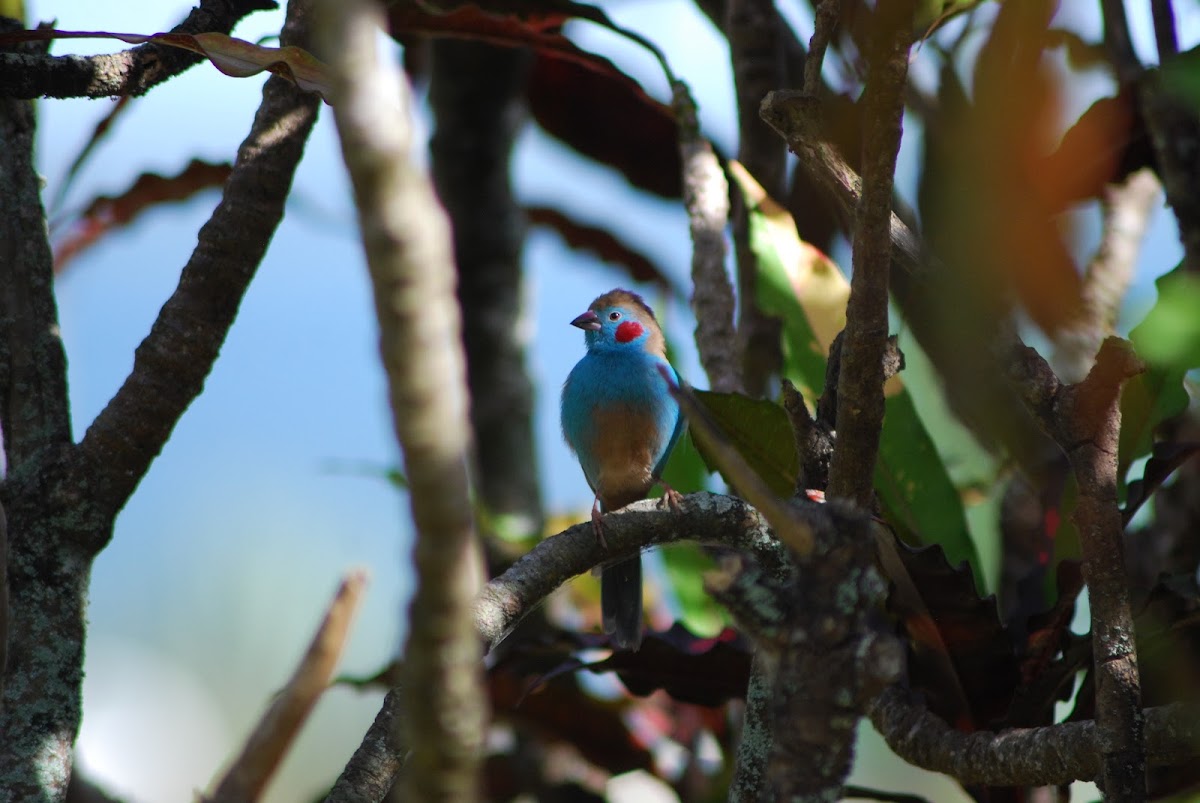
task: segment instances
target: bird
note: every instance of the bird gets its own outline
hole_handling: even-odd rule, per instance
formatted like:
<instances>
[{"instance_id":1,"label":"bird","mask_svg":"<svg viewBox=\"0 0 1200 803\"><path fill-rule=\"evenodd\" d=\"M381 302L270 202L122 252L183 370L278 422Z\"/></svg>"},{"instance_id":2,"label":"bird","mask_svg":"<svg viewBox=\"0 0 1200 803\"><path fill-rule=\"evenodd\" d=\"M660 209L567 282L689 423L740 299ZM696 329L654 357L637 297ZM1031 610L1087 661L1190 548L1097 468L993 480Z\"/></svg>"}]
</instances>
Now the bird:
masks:
<instances>
[{"instance_id":1,"label":"bird","mask_svg":"<svg viewBox=\"0 0 1200 803\"><path fill-rule=\"evenodd\" d=\"M651 309L638 294L618 288L598 296L585 311L570 322L585 333L586 353L570 372L564 384L561 402L561 421L564 438L577 457L594 497L591 522L600 544L606 547L601 512L610 512L645 498L656 483L663 483L668 503L678 508L679 495L660 479L666 462L685 425L679 404L671 394L668 379L678 385L678 375L666 358L664 335ZM618 648L638 650L642 639L642 575L640 554L601 567L601 603L603 628Z\"/></svg>"}]
</instances>

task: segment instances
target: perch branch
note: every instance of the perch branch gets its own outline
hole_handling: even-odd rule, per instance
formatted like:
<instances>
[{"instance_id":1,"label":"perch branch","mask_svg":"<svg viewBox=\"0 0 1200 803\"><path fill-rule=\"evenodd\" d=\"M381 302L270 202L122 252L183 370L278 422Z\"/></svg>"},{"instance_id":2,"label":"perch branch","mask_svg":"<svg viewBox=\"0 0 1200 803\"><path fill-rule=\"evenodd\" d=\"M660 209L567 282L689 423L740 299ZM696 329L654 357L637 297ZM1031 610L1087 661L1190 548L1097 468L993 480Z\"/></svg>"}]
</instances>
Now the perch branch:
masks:
<instances>
[{"instance_id":1,"label":"perch branch","mask_svg":"<svg viewBox=\"0 0 1200 803\"><path fill-rule=\"evenodd\" d=\"M646 548L687 539L704 544L722 546L754 555L759 564L769 571L779 570L787 563L786 555L771 533L764 517L747 503L736 498L705 493L683 496L678 512L661 510L657 500L645 500L604 516L607 550L598 543L590 523L578 524L542 542L485 586L475 606L475 628L491 649L507 636L526 614L566 581L603 563L631 556Z\"/></svg>"},{"instance_id":2,"label":"perch branch","mask_svg":"<svg viewBox=\"0 0 1200 803\"><path fill-rule=\"evenodd\" d=\"M382 7L368 0L323 0L320 31L334 81L334 109L343 155L353 185L361 234L372 283L394 427L403 452L415 530L414 560L417 586L409 612L409 632L400 684L411 757L403 782L407 799L471 801L478 798L488 704L482 681L482 655L472 617L474 600L482 579L481 558L473 524L467 473L469 442L468 397L450 226L428 176L415 167L410 88L393 63L379 59L375 40L384 23Z\"/></svg>"},{"instance_id":3,"label":"perch branch","mask_svg":"<svg viewBox=\"0 0 1200 803\"><path fill-rule=\"evenodd\" d=\"M185 50L154 44L145 44L116 53L86 57L37 55L9 53L0 54L0 95L12 98L31 99L39 97L68 98L82 97L97 98L119 96L138 96L203 60L202 56ZM274 0L201 0L184 21L172 29L170 33L185 34L216 32L229 34L237 23L252 12L277 8Z\"/></svg>"},{"instance_id":4,"label":"perch branch","mask_svg":"<svg viewBox=\"0 0 1200 803\"><path fill-rule=\"evenodd\" d=\"M1146 759L1139 675L1134 642L1134 627L1125 572L1122 517L1117 502L1117 449L1120 425L1119 394L1123 382L1145 369L1127 342L1113 337L1104 340L1092 371L1079 384L1063 385L1035 350L1022 346L1014 350L1009 372L1031 413L1066 453L1080 491L1074 516L1083 552L1083 573L1090 593L1096 685L1096 745L1102 754L1103 788L1116 799L1136 801L1146 799L1145 772Z\"/></svg>"},{"instance_id":5,"label":"perch branch","mask_svg":"<svg viewBox=\"0 0 1200 803\"><path fill-rule=\"evenodd\" d=\"M475 620L479 637L492 649L526 616L562 584L608 560L618 560L650 546L689 540L750 554L765 581L786 579L795 569L786 551L773 536L762 514L741 499L707 493L684 495L678 512L662 510L657 500L644 500L604 516L609 549L600 548L589 523L578 524L546 539L484 588L476 603ZM911 763L973 783L1043 785L1095 778L1099 768L1092 722L1072 723L1013 731L965 734L957 732L922 706L913 705L899 688L889 688L878 696L868 709L876 727L896 752ZM379 801L378 790L387 790L399 765L400 745L386 736L400 715L393 691L337 785L332 803ZM1200 754L1200 714L1194 706L1176 705L1146 711L1147 745L1152 764L1174 764ZM1029 762L1027 770L1014 757L1035 749L1055 758L1049 763L1041 759ZM1080 768L1074 775L1063 775L1056 765Z\"/></svg>"},{"instance_id":6,"label":"perch branch","mask_svg":"<svg viewBox=\"0 0 1200 803\"><path fill-rule=\"evenodd\" d=\"M80 488L86 488L100 515L110 518L125 504L191 402L198 396L234 320L242 298L281 219L295 170L316 117L319 97L299 90L291 81L273 76L264 84L263 99L248 136L241 146L221 201L199 233L197 245L181 274L179 285L163 307L148 336L135 351L133 371L87 431L79 447L80 469L77 475ZM284 45L304 45L307 26L307 0L292 0L280 38ZM92 543L87 546L98 551L105 543Z\"/></svg>"},{"instance_id":7,"label":"perch branch","mask_svg":"<svg viewBox=\"0 0 1200 803\"><path fill-rule=\"evenodd\" d=\"M209 803L230 803L258 800L321 695L327 688L342 654L352 622L367 582L367 574L359 569L344 577L307 649L292 676L261 718L236 759L225 773L208 799Z\"/></svg>"}]
</instances>

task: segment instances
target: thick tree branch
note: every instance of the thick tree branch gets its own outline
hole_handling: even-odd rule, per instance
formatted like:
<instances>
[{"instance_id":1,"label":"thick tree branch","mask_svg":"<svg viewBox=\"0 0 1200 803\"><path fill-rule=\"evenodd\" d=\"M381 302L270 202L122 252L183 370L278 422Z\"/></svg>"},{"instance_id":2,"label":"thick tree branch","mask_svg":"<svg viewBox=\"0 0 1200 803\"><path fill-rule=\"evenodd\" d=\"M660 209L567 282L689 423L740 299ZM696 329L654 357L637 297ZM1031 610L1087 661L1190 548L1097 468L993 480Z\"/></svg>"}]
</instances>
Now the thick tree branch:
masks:
<instances>
[{"instance_id":1,"label":"thick tree branch","mask_svg":"<svg viewBox=\"0 0 1200 803\"><path fill-rule=\"evenodd\" d=\"M178 287L164 306L148 335L135 352L133 372L88 429L79 447L81 462L78 481L85 486L101 517L111 518L121 509L165 444L178 420L200 392L235 317L241 300L282 217L294 172L315 119L320 98L302 91L285 78L271 77L264 86L263 99L247 139L242 143L222 199L199 234L197 246L182 273ZM306 2L292 0L281 36L283 44L303 44L307 21ZM98 552L104 541L88 545Z\"/></svg>"},{"instance_id":2,"label":"thick tree branch","mask_svg":"<svg viewBox=\"0 0 1200 803\"><path fill-rule=\"evenodd\" d=\"M7 475L37 470L30 462L44 450L67 447L72 441L66 380L66 360L60 336L53 287L53 265L40 195L40 182L32 161L36 123L33 104L23 100L0 99L0 227L0 261L5 273L0 295L0 408ZM18 53L3 52L0 58L37 57L31 44ZM17 24L10 20L1 20L0 31Z\"/></svg>"},{"instance_id":3,"label":"thick tree branch","mask_svg":"<svg viewBox=\"0 0 1200 803\"><path fill-rule=\"evenodd\" d=\"M20 239L2 239L20 247L6 263L14 268L5 296L22 307L16 326L9 322L0 385L6 385L5 444L11 451L3 492L10 533L8 567L10 612L9 657L0 722L0 787L15 799L61 800L70 775L72 746L79 726L86 599L92 558L111 536L114 517L161 448L182 411L200 390L245 285L266 246L317 104L280 79L269 80L255 128L242 151L242 175L232 178L222 205L202 235L200 248L185 272L180 287L135 358L134 372L76 449L69 448L63 356L54 320L50 260L31 161L26 163L27 177L10 171L20 147L32 141L32 116L5 116L6 121L21 123L8 135L0 135L0 160L13 187L2 195L21 204L23 211L4 217L25 229ZM302 23L291 7L284 37L294 39ZM274 221L259 208L277 194ZM26 101L3 100L4 110L25 109Z\"/></svg>"},{"instance_id":4,"label":"thick tree branch","mask_svg":"<svg viewBox=\"0 0 1200 803\"><path fill-rule=\"evenodd\" d=\"M409 88L395 66L379 60L375 41L383 22L382 8L366 0L324 0L321 33L335 84L335 118L359 213L360 227L373 286L395 430L403 450L416 535L414 553L417 587L411 606L401 682L411 756L403 784L410 800L477 800L488 705L482 685L482 655L472 619L473 602L482 574L467 480L469 437L465 364L449 223L428 177L414 166Z\"/></svg>"},{"instance_id":5,"label":"thick tree branch","mask_svg":"<svg viewBox=\"0 0 1200 803\"><path fill-rule=\"evenodd\" d=\"M430 144L434 182L452 222L468 371L478 494L491 519L502 530L524 534L542 532L542 513L533 430L533 387L524 361L530 327L514 324L524 319L521 260L525 224L510 181L511 156L516 137L528 115L524 107L525 85L531 58L529 51L455 39L436 39L431 42L433 62L429 98L437 122Z\"/></svg>"},{"instance_id":6,"label":"thick tree branch","mask_svg":"<svg viewBox=\"0 0 1200 803\"><path fill-rule=\"evenodd\" d=\"M853 274L841 355L841 370L838 378L837 441L830 468L829 493L868 508L873 498L874 471L884 413L883 380L883 357L886 347L888 323L888 282L890 258L893 178L902 132L903 102L912 34L913 1L896 1L878 6L864 97L863 175L853 239Z\"/></svg>"},{"instance_id":7,"label":"thick tree branch","mask_svg":"<svg viewBox=\"0 0 1200 803\"><path fill-rule=\"evenodd\" d=\"M185 50L154 44L146 44L117 53L87 57L39 55L7 53L0 54L0 95L13 98L30 99L40 97L68 98L75 97L95 98L144 94L156 85L182 72L203 60L202 56ZM272 0L202 0L184 21L172 29L172 33L193 34L205 32L229 33L239 21L254 11L274 9L278 4Z\"/></svg>"},{"instance_id":8,"label":"thick tree branch","mask_svg":"<svg viewBox=\"0 0 1200 803\"><path fill-rule=\"evenodd\" d=\"M1036 351L1022 346L1014 352L1010 372L1032 413L1065 453L1078 482L1078 498L1074 518L1081 538L1084 577L1089 587L1096 684L1096 744L1102 754L1102 780L1106 793L1119 800L1139 801L1146 797L1145 774L1146 758L1135 637L1124 562L1123 525L1117 501L1117 449L1120 425L1119 393L1123 382L1144 369L1128 342L1112 337L1103 342L1094 367L1080 384L1063 385Z\"/></svg>"},{"instance_id":9,"label":"thick tree branch","mask_svg":"<svg viewBox=\"0 0 1200 803\"><path fill-rule=\"evenodd\" d=\"M897 686L884 691L872 704L870 714L874 725L896 755L919 767L949 775L965 785L1012 786L1049 786L1067 784L1077 780L1090 781L1101 775L1103 744L1095 721L1071 722L1042 727L968 733L956 731ZM1200 712L1194 704L1176 703L1143 711L1147 738L1147 755L1152 765L1180 764L1200 754ZM1129 799L1114 791L1112 799Z\"/></svg>"}]
</instances>

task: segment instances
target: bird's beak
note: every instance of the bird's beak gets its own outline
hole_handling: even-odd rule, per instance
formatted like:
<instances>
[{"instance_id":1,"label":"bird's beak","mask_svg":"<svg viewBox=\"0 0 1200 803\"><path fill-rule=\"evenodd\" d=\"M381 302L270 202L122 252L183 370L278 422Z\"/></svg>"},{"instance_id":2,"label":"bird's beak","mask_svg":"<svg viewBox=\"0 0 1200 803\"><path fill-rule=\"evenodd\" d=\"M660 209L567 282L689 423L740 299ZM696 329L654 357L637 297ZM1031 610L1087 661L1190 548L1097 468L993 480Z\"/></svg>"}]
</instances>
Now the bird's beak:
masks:
<instances>
[{"instance_id":1,"label":"bird's beak","mask_svg":"<svg viewBox=\"0 0 1200 803\"><path fill-rule=\"evenodd\" d=\"M571 321L571 325L584 330L601 330L601 323L599 317L594 311L588 310Z\"/></svg>"}]
</instances>

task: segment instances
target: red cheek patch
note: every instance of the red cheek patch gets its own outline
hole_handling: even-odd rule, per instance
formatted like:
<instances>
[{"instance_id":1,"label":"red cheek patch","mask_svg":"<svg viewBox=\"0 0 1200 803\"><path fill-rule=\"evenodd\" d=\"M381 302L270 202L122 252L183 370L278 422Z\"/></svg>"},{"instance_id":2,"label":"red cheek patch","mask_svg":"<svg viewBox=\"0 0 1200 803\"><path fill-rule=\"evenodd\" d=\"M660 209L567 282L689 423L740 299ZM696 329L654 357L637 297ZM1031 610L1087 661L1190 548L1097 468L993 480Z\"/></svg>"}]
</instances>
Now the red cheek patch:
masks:
<instances>
[{"instance_id":1,"label":"red cheek patch","mask_svg":"<svg viewBox=\"0 0 1200 803\"><path fill-rule=\"evenodd\" d=\"M616 340L620 343L627 343L637 338L643 334L643 327L638 323L634 321L625 321L618 326L615 334Z\"/></svg>"}]
</instances>

